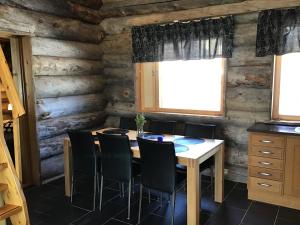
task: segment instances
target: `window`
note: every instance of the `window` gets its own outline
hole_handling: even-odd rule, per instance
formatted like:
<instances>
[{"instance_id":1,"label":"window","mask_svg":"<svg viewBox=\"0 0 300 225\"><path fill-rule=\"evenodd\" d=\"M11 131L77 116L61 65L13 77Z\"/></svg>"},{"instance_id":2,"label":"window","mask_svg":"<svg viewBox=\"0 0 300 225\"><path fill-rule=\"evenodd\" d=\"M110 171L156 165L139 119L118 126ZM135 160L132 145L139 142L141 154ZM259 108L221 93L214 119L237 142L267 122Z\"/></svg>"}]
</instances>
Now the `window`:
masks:
<instances>
[{"instance_id":1,"label":"window","mask_svg":"<svg viewBox=\"0 0 300 225\"><path fill-rule=\"evenodd\" d=\"M300 79L299 65L300 59L300 53L292 53L281 56L275 56L275 69L273 89L273 103L272 118L278 120L300 120L300 87L299 89Z\"/></svg>"},{"instance_id":2,"label":"window","mask_svg":"<svg viewBox=\"0 0 300 225\"><path fill-rule=\"evenodd\" d=\"M165 61L157 63L145 63L137 64L137 97L139 110L143 112L164 112L188 114L210 115L219 116L223 114L224 110L224 83L225 59L219 58L214 59L179 61Z\"/></svg>"}]
</instances>

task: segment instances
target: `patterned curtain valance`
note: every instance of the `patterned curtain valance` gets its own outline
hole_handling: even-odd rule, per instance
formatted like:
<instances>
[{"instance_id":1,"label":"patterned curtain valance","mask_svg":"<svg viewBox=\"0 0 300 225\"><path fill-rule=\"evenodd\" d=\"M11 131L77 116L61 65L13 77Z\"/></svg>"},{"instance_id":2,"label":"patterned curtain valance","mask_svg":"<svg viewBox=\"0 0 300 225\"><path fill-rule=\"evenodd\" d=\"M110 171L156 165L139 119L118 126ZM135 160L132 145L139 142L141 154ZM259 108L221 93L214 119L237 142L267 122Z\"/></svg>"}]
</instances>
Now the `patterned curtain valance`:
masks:
<instances>
[{"instance_id":1,"label":"patterned curtain valance","mask_svg":"<svg viewBox=\"0 0 300 225\"><path fill-rule=\"evenodd\" d=\"M132 59L134 63L141 62L156 62L161 61L184 60L209 59L220 57L228 58L232 56L233 44L234 21L232 16L224 18L187 22L185 23L180 22L166 25L150 25L135 27L132 28L132 37L133 57Z\"/></svg>"},{"instance_id":2,"label":"patterned curtain valance","mask_svg":"<svg viewBox=\"0 0 300 225\"><path fill-rule=\"evenodd\" d=\"M300 52L300 7L296 8L290 9L280 9L263 11L259 15L257 33L256 55L259 57L270 55L282 55L287 53L296 52Z\"/></svg>"}]
</instances>

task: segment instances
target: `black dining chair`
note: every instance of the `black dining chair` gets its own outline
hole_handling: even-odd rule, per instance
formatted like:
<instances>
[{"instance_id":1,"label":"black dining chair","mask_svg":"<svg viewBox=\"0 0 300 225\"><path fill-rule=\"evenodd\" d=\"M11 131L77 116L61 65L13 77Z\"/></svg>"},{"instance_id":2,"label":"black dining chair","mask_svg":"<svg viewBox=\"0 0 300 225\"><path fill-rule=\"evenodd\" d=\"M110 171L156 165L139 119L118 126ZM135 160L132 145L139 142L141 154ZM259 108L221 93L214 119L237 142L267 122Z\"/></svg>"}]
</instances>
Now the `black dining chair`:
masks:
<instances>
[{"instance_id":1,"label":"black dining chair","mask_svg":"<svg viewBox=\"0 0 300 225\"><path fill-rule=\"evenodd\" d=\"M136 125L135 118L133 117L121 117L120 120L119 128L131 130L136 130Z\"/></svg>"},{"instance_id":2,"label":"black dining chair","mask_svg":"<svg viewBox=\"0 0 300 225\"><path fill-rule=\"evenodd\" d=\"M194 138L202 138L213 139L215 138L216 126L217 125L211 124L198 124L186 123L185 128L185 136L191 137ZM210 169L211 186L213 184L214 174L213 176L214 164L214 156L213 156L211 157L202 163L200 165L200 172L201 172L207 169Z\"/></svg>"},{"instance_id":3,"label":"black dining chair","mask_svg":"<svg viewBox=\"0 0 300 225\"><path fill-rule=\"evenodd\" d=\"M176 125L176 121L166 121L150 120L149 130L151 133L162 134L175 134Z\"/></svg>"},{"instance_id":4,"label":"black dining chair","mask_svg":"<svg viewBox=\"0 0 300 225\"><path fill-rule=\"evenodd\" d=\"M94 140L92 133L88 131L83 131L73 130L68 132L70 140L72 149L72 166L71 189L71 204L73 204L73 200L74 190L77 183L78 182L89 178L93 178L93 185L94 189L93 198L93 211L95 210L97 189L98 177L97 167L98 168L97 150L97 146L95 145Z\"/></svg>"},{"instance_id":5,"label":"black dining chair","mask_svg":"<svg viewBox=\"0 0 300 225\"><path fill-rule=\"evenodd\" d=\"M156 190L171 195L171 224L173 225L174 223L175 197L176 199L176 186L182 181L176 172L176 159L174 143L172 142L161 142L143 139L138 137L137 139L139 146L141 161L141 178L140 191L139 202L138 225L141 219L141 214L143 187Z\"/></svg>"},{"instance_id":6,"label":"black dining chair","mask_svg":"<svg viewBox=\"0 0 300 225\"><path fill-rule=\"evenodd\" d=\"M105 178L115 180L121 182L128 182L128 219L130 219L130 209L131 191L132 179L139 174L138 168L137 170L132 163L132 153L128 136L124 135L113 135L109 134L97 133L100 142L101 156L101 166L100 177L101 175L100 198L99 208L101 211L102 207L103 181Z\"/></svg>"}]
</instances>

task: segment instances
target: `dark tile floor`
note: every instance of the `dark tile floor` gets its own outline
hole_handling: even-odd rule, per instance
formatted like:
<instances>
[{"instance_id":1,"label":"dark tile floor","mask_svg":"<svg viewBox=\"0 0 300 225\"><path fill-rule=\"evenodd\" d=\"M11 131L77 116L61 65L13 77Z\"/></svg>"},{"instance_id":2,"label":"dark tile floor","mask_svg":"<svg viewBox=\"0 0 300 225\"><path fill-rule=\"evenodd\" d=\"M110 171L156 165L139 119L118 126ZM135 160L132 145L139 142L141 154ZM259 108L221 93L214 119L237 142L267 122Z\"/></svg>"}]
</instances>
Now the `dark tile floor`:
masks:
<instances>
[{"instance_id":1,"label":"dark tile floor","mask_svg":"<svg viewBox=\"0 0 300 225\"><path fill-rule=\"evenodd\" d=\"M97 210L94 213L87 209L92 207L92 197L85 193L92 193L91 189L87 187L87 183L80 184L77 191L81 193L74 196L74 204L79 206L71 206L70 199L64 196L64 182L62 178L58 180L42 186L29 188L24 191L27 199L30 217L32 225L98 225L102 224L111 225L125 225L136 224L137 220L138 204L138 185L136 185L131 204L131 219L127 221L127 198L121 198L117 183L107 181L104 185L104 200L103 209L101 213ZM225 200L223 204L215 203L212 199L212 190L207 178L202 179L202 189L201 212L201 225L300 225L300 211L285 208L257 202L247 200L247 192L246 185L229 181L225 181ZM165 225L170 224L169 215L169 211L168 196L164 196L163 206L162 208L154 192L149 205L146 193L143 202L142 225ZM186 195L183 188L178 191L176 199L175 225L185 225L187 220L186 211ZM80 190L80 186L85 187Z\"/></svg>"}]
</instances>

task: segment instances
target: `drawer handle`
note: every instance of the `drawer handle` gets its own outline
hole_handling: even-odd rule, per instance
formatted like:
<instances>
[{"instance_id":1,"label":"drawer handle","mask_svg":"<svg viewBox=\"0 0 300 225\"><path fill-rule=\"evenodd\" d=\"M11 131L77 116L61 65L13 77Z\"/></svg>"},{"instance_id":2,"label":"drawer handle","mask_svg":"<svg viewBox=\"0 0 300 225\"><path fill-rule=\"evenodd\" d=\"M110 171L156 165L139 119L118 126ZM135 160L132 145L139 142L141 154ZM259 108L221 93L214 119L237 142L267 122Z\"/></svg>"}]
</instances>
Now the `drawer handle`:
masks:
<instances>
[{"instance_id":1,"label":"drawer handle","mask_svg":"<svg viewBox=\"0 0 300 225\"><path fill-rule=\"evenodd\" d=\"M272 141L268 140L260 140L260 142L265 143L274 143Z\"/></svg>"},{"instance_id":2,"label":"drawer handle","mask_svg":"<svg viewBox=\"0 0 300 225\"><path fill-rule=\"evenodd\" d=\"M265 165L272 165L272 163L270 162L259 162L260 164Z\"/></svg>"},{"instance_id":3,"label":"drawer handle","mask_svg":"<svg viewBox=\"0 0 300 225\"><path fill-rule=\"evenodd\" d=\"M266 187L271 187L273 185L262 183L257 183L258 185Z\"/></svg>"},{"instance_id":4,"label":"drawer handle","mask_svg":"<svg viewBox=\"0 0 300 225\"><path fill-rule=\"evenodd\" d=\"M264 176L272 176L272 174L263 172L259 172L258 174Z\"/></svg>"},{"instance_id":5,"label":"drawer handle","mask_svg":"<svg viewBox=\"0 0 300 225\"><path fill-rule=\"evenodd\" d=\"M259 151L260 153L268 155L273 154L275 154L273 152L264 150L263 151Z\"/></svg>"}]
</instances>

